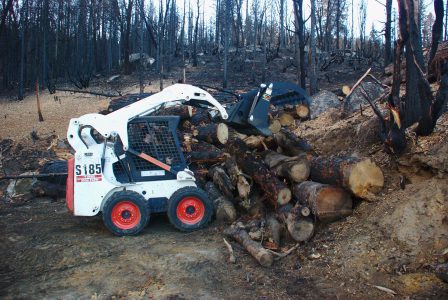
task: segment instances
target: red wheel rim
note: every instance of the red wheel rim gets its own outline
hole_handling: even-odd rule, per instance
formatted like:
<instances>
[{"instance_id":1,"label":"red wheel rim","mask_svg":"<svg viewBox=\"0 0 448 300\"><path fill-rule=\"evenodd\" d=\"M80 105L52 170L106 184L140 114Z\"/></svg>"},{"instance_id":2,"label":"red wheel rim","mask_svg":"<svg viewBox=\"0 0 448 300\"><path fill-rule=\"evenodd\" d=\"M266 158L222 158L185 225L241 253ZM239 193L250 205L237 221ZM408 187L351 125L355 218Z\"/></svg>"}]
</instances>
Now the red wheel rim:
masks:
<instances>
[{"instance_id":1,"label":"red wheel rim","mask_svg":"<svg viewBox=\"0 0 448 300\"><path fill-rule=\"evenodd\" d=\"M124 230L131 229L135 227L139 224L141 217L140 211L137 205L132 202L128 201L121 201L113 207L111 215L113 224L120 229Z\"/></svg>"},{"instance_id":2,"label":"red wheel rim","mask_svg":"<svg viewBox=\"0 0 448 300\"><path fill-rule=\"evenodd\" d=\"M205 207L202 201L195 197L187 197L182 199L179 203L177 207L176 212L178 218L181 222L189 225L193 225L199 223L203 218L205 214Z\"/></svg>"}]
</instances>

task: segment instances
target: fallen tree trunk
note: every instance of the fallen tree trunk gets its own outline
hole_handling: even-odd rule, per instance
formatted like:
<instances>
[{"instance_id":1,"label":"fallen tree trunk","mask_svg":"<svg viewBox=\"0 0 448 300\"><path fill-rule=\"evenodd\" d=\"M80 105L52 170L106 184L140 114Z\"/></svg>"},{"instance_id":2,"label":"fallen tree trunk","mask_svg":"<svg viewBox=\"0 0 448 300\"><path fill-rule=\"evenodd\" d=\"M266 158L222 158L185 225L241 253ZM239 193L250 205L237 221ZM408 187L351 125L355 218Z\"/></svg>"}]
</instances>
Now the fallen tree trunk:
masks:
<instances>
[{"instance_id":1,"label":"fallen tree trunk","mask_svg":"<svg viewBox=\"0 0 448 300\"><path fill-rule=\"evenodd\" d=\"M285 129L283 129L275 135L274 133L274 138L277 144L289 155L295 156L300 155L304 153L312 152L312 148L310 144L305 140L298 137L290 131Z\"/></svg>"},{"instance_id":2,"label":"fallen tree trunk","mask_svg":"<svg viewBox=\"0 0 448 300\"><path fill-rule=\"evenodd\" d=\"M283 205L287 203L291 200L291 190L271 172L261 160L249 152L247 147L242 140L237 139L231 143L229 143L227 148L230 153L235 156L237 163L243 170L247 174L257 183L266 196L268 201L276 208L279 205Z\"/></svg>"},{"instance_id":3,"label":"fallen tree trunk","mask_svg":"<svg viewBox=\"0 0 448 300\"><path fill-rule=\"evenodd\" d=\"M301 205L295 205L294 208L291 204L287 204L279 209L277 215L279 219L283 221L290 235L295 241L300 242L306 241L310 239L314 233L314 223L313 219L309 216L303 216L302 211L305 211Z\"/></svg>"},{"instance_id":4,"label":"fallen tree trunk","mask_svg":"<svg viewBox=\"0 0 448 300\"><path fill-rule=\"evenodd\" d=\"M274 173L278 176L286 178L291 181L299 183L308 179L310 172L310 164L306 156L297 157L289 157L278 153L274 151L267 150L263 153L264 161Z\"/></svg>"},{"instance_id":5,"label":"fallen tree trunk","mask_svg":"<svg viewBox=\"0 0 448 300\"><path fill-rule=\"evenodd\" d=\"M369 159L363 159L352 157L324 157L315 157L311 159L311 165L310 178L314 181L339 186L344 187L357 197L362 198L366 198L373 194L377 193L384 186L384 177L380 168L373 162Z\"/></svg>"},{"instance_id":6,"label":"fallen tree trunk","mask_svg":"<svg viewBox=\"0 0 448 300\"><path fill-rule=\"evenodd\" d=\"M262 266L268 267L272 265L274 259L272 254L270 253L258 243L252 240L247 232L243 229L232 226L232 227L226 229L223 233L232 238L236 241L242 245Z\"/></svg>"},{"instance_id":7,"label":"fallen tree trunk","mask_svg":"<svg viewBox=\"0 0 448 300\"><path fill-rule=\"evenodd\" d=\"M218 166L215 166L210 169L208 174L209 176L212 180L215 185L218 186L220 191L227 197L231 199L233 199L233 192L235 189L234 185L232 183L230 178L222 167Z\"/></svg>"},{"instance_id":8,"label":"fallen tree trunk","mask_svg":"<svg viewBox=\"0 0 448 300\"><path fill-rule=\"evenodd\" d=\"M352 213L352 200L350 195L341 188L332 186L325 184L310 181L306 181L293 186L293 194L300 204L304 205L310 208L313 214L322 222L330 222L348 216Z\"/></svg>"},{"instance_id":9,"label":"fallen tree trunk","mask_svg":"<svg viewBox=\"0 0 448 300\"><path fill-rule=\"evenodd\" d=\"M251 189L251 187L247 179L243 174L236 162L235 157L229 157L225 162L225 166L230 177L232 183L236 188L238 192L238 194L240 198L245 199L249 196Z\"/></svg>"},{"instance_id":10,"label":"fallen tree trunk","mask_svg":"<svg viewBox=\"0 0 448 300\"><path fill-rule=\"evenodd\" d=\"M232 222L236 220L237 215L235 207L232 203L227 197L223 196L213 182L207 182L205 185L205 190L208 196L212 201L214 205L214 210L217 221L222 222Z\"/></svg>"}]
</instances>

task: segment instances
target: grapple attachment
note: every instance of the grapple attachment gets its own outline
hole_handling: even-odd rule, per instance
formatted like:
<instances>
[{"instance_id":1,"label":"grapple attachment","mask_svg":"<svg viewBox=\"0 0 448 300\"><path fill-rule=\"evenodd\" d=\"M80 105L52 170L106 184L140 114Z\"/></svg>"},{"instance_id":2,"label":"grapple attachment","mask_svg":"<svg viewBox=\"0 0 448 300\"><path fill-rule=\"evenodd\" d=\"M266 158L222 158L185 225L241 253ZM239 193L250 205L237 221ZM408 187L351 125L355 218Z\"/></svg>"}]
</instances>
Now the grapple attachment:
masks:
<instances>
[{"instance_id":1,"label":"grapple attachment","mask_svg":"<svg viewBox=\"0 0 448 300\"><path fill-rule=\"evenodd\" d=\"M239 95L240 101L234 104L228 109L229 117L225 122L230 126L245 134L254 134L268 136L272 134L269 128L268 116L270 105L277 106L283 106L287 104L295 105L300 104L310 105L311 99L304 90L295 84L283 82L274 82L267 85L262 83L259 89L255 90Z\"/></svg>"}]
</instances>

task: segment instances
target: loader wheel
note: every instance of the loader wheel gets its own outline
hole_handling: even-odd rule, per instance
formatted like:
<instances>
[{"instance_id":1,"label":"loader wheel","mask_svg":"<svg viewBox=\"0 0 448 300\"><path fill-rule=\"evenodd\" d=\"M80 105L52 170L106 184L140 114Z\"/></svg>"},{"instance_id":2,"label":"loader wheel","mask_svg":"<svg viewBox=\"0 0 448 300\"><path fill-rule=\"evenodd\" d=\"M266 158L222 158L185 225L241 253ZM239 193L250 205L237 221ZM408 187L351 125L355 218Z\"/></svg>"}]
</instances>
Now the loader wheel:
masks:
<instances>
[{"instance_id":1,"label":"loader wheel","mask_svg":"<svg viewBox=\"0 0 448 300\"><path fill-rule=\"evenodd\" d=\"M167 213L170 221L176 228L182 231L193 231L205 227L209 222L213 214L213 205L212 203L204 191L196 187L184 187L174 193L169 200Z\"/></svg>"},{"instance_id":2,"label":"loader wheel","mask_svg":"<svg viewBox=\"0 0 448 300\"><path fill-rule=\"evenodd\" d=\"M114 234L118 236L135 235L144 229L149 219L149 209L147 205L147 201L139 194L133 191L120 191L115 193L105 202L103 209L103 220L107 228Z\"/></svg>"}]
</instances>

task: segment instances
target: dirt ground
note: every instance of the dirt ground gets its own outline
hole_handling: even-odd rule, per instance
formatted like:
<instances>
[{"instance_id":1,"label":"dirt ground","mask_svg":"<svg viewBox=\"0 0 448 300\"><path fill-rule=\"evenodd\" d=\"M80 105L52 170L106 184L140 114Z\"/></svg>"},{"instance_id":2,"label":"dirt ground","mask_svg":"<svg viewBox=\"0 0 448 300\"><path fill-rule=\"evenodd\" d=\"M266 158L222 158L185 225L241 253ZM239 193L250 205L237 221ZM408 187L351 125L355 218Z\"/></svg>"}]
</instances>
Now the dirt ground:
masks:
<instances>
[{"instance_id":1,"label":"dirt ground","mask_svg":"<svg viewBox=\"0 0 448 300\"><path fill-rule=\"evenodd\" d=\"M353 215L343 220L329 224L319 224L314 238L268 268L263 268L241 247L232 241L238 261L234 264L228 263L228 253L223 241L223 225L213 223L207 229L187 234L175 230L164 215L153 216L147 228L138 236L117 238L111 235L104 226L100 217L81 218L71 216L66 209L64 199L7 197L6 190L9 182L0 182L0 297L4 299L26 298L105 299L368 299L385 299L394 297L386 288L394 291L399 299L448 299L448 286L433 274L433 266L446 260L442 254L448 247L448 115L442 116L433 135L416 141L411 140L407 154L399 159L385 153L375 134L375 124L372 112L367 108L362 115L355 113L353 117L342 120L335 119L334 113L329 112L314 120L299 125L297 132L308 139L319 153L370 156L385 172L386 186L376 198L357 202ZM69 119L89 112L96 112L105 108L108 102L106 98L57 93L59 100L55 101L54 96L42 91L41 100L45 122L37 122L34 94L19 102L6 99L0 100L0 141L12 138L12 142L0 144L0 170L11 172L22 172L36 169L40 161L52 156L50 145L55 135L64 138ZM197 82L206 70L200 68L187 71L192 81ZM181 72L172 72L164 84L169 84L177 79ZM34 126L41 140L33 142L30 133ZM399 187L400 176L404 176L407 184L404 190ZM249 83L237 78L235 84L239 88ZM293 81L294 74L276 75ZM128 86L125 92L136 91L136 86ZM207 67L211 81L215 75ZM152 85L146 88L155 90L159 86ZM295 245L290 242L285 248Z\"/></svg>"}]
</instances>

